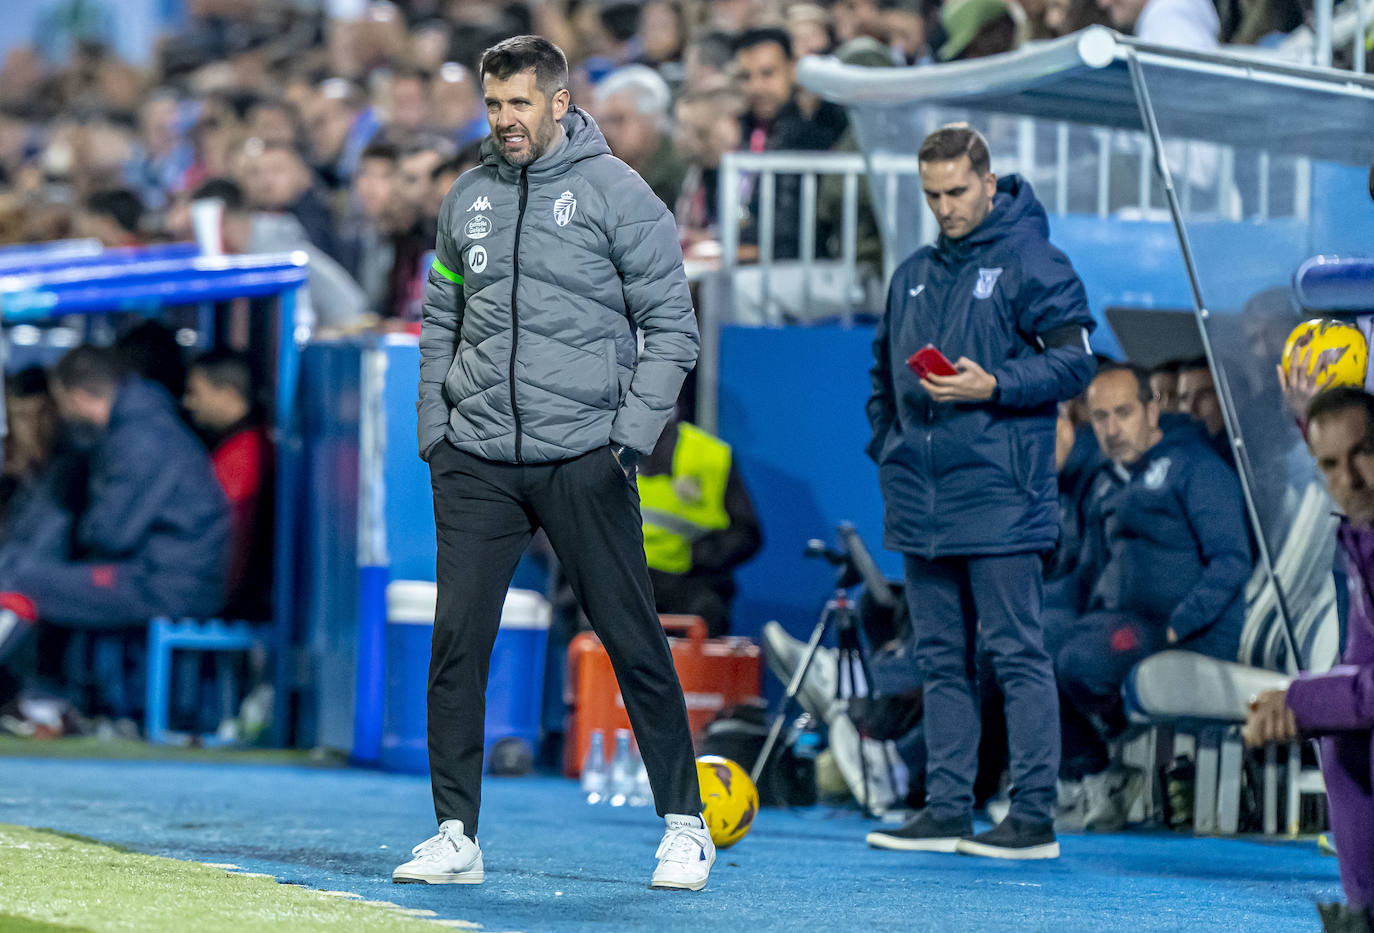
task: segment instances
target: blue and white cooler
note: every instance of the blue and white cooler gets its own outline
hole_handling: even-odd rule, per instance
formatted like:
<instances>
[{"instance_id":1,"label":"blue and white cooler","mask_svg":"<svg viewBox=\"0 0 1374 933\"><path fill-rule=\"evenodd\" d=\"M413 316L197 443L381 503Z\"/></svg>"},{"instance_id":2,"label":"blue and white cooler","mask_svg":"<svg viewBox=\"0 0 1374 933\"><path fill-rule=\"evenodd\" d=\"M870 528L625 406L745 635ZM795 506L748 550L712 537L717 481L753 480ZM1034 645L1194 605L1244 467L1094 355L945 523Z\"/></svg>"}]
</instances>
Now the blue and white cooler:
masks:
<instances>
[{"instance_id":1,"label":"blue and white cooler","mask_svg":"<svg viewBox=\"0 0 1374 933\"><path fill-rule=\"evenodd\" d=\"M385 770L428 774L426 723L426 694L436 600L436 586L433 582L400 580L387 585L386 675L380 764ZM550 603L532 590L510 589L506 596L499 630L492 653L486 695L484 756L489 763L492 746L503 739L519 740L533 756L539 737L546 645L552 613Z\"/></svg>"}]
</instances>

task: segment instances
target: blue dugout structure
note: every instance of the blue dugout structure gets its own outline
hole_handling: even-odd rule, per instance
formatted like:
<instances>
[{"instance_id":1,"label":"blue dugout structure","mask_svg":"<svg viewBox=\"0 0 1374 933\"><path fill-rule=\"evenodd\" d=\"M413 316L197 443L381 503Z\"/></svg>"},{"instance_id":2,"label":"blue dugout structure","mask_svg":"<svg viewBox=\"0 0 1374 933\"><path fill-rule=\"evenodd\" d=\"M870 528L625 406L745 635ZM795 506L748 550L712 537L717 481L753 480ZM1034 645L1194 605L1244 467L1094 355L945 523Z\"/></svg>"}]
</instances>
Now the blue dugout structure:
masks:
<instances>
[{"instance_id":1,"label":"blue dugout structure","mask_svg":"<svg viewBox=\"0 0 1374 933\"><path fill-rule=\"evenodd\" d=\"M298 290L306 284L308 259L304 252L276 255L206 257L195 255L191 244L93 253L56 244L48 251L38 248L0 252L0 317L6 325L46 320L70 315L121 312L155 313L166 307L206 304L240 298L271 298L277 300L277 358L273 413L277 444L274 583L274 683L276 694L274 736L279 743L286 736L291 684L290 653L296 618L296 549L301 483L297 394L300 375L300 349L296 342L295 317Z\"/></svg>"}]
</instances>

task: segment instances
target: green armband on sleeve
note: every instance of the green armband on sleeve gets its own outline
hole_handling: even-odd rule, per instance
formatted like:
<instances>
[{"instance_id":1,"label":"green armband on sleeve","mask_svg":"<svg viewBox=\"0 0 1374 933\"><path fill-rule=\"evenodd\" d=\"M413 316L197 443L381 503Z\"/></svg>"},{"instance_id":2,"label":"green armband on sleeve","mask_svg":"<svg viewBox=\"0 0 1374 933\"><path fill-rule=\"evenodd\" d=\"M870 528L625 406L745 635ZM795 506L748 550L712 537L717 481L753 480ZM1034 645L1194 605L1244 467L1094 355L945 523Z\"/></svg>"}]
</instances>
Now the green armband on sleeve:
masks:
<instances>
[{"instance_id":1,"label":"green armband on sleeve","mask_svg":"<svg viewBox=\"0 0 1374 933\"><path fill-rule=\"evenodd\" d=\"M432 268L445 278L456 284L463 285L463 276L450 270L446 267L436 258L433 262Z\"/></svg>"}]
</instances>

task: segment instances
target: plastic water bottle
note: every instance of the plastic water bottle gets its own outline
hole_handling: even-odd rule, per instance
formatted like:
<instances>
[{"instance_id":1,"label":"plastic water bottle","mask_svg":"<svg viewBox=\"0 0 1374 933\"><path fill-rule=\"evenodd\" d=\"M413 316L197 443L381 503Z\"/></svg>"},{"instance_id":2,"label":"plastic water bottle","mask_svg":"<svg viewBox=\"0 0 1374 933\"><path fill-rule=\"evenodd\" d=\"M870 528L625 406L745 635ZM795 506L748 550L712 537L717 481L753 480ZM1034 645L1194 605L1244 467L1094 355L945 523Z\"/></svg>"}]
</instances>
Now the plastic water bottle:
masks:
<instances>
[{"instance_id":1,"label":"plastic water bottle","mask_svg":"<svg viewBox=\"0 0 1374 933\"><path fill-rule=\"evenodd\" d=\"M607 797L608 770L604 747L604 733L600 730L594 730L591 735L590 745L582 763L580 778L581 788L586 796L586 803L593 805L603 802Z\"/></svg>"},{"instance_id":2,"label":"plastic water bottle","mask_svg":"<svg viewBox=\"0 0 1374 933\"><path fill-rule=\"evenodd\" d=\"M614 808L628 804L635 790L637 769L635 759L631 750L631 730L619 728L616 732L616 743L614 756L611 762L608 788L609 802Z\"/></svg>"},{"instance_id":3,"label":"plastic water bottle","mask_svg":"<svg viewBox=\"0 0 1374 933\"><path fill-rule=\"evenodd\" d=\"M635 754L637 770L634 790L630 798L630 806L647 806L653 803L653 797L647 769L639 755Z\"/></svg>"}]
</instances>

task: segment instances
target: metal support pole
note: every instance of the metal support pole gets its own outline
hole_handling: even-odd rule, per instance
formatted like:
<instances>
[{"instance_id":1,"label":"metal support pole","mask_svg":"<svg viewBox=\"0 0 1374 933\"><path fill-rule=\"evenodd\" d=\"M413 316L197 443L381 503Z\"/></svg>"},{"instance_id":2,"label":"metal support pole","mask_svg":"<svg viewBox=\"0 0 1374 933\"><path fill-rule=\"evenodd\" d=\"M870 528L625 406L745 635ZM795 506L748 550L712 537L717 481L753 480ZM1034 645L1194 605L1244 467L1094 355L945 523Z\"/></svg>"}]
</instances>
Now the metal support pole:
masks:
<instances>
[{"instance_id":1,"label":"metal support pole","mask_svg":"<svg viewBox=\"0 0 1374 933\"><path fill-rule=\"evenodd\" d=\"M276 453L275 538L273 602L275 650L273 664L273 682L274 686L272 740L274 745L285 745L290 737L290 713L293 695L297 686L294 667L295 647L297 530L298 526L301 443L297 418L297 391L300 375L300 351L295 339L298 291L283 292L278 301L277 354L277 378L274 403L274 422L277 449Z\"/></svg>"},{"instance_id":2,"label":"metal support pole","mask_svg":"<svg viewBox=\"0 0 1374 933\"><path fill-rule=\"evenodd\" d=\"M1228 381L1212 345L1207 326L1209 316L1200 287L1195 259L1168 163L1163 140L1138 57L1133 49L1128 52L1127 61L1138 106L1155 154L1156 164L1173 221L1193 297L1199 334L1210 369L1214 376L1229 442L1234 453L1244 501L1266 577L1274 590L1283 632L1290 655L1299 671L1305 667L1295 636L1293 620L1262 529L1252 489L1253 473Z\"/></svg>"}]
</instances>

